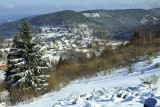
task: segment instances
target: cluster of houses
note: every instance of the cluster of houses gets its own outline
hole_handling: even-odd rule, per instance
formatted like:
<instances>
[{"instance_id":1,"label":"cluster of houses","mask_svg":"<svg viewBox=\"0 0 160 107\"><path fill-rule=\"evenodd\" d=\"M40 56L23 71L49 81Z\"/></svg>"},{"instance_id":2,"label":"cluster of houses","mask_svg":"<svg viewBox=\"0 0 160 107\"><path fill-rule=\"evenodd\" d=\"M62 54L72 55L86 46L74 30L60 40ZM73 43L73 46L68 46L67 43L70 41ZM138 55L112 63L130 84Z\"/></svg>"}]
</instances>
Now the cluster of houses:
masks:
<instances>
[{"instance_id":1,"label":"cluster of houses","mask_svg":"<svg viewBox=\"0 0 160 107\"><path fill-rule=\"evenodd\" d=\"M91 35L90 30L86 28L83 32L81 28L80 31L76 29L73 29L69 28L68 30L65 28L61 27L57 27L53 28L45 27L44 29L43 27L38 35L39 38L46 41L43 45L42 48L46 48L44 54L45 57L49 57L47 58L51 61L58 61L61 55L65 53L67 54L67 51L71 50L74 51L83 52L89 54L94 51L100 54L107 46L109 46L114 49L118 46L122 44L126 44L128 42L120 42L108 40L100 39L97 38L92 36ZM0 50L5 55L5 59L10 50L10 48L3 48L5 49L0 49ZM0 65L0 69L2 69L9 66L6 65ZM58 35L60 36L57 36Z\"/></svg>"},{"instance_id":2,"label":"cluster of houses","mask_svg":"<svg viewBox=\"0 0 160 107\"><path fill-rule=\"evenodd\" d=\"M63 34L57 38L57 36L54 36L56 30L57 32L57 28L56 28L53 30L54 32L51 32L50 28L46 28L43 31L43 35L47 35L46 36L47 37L50 37L51 34L54 34L52 37L56 37L52 39L49 39L47 38L47 53L46 53L48 57L51 57L52 54L53 61L56 56L60 56L70 50L74 51L83 52L87 54L89 54L93 52L93 51L100 54L107 46L112 47L110 48L114 49L118 46L122 44L126 44L128 42L124 41L124 42L109 40L99 39L95 37L91 36L90 32L86 30L80 32L84 32L83 33L79 33L77 29L77 32L73 31L71 31L66 35L64 36ZM62 31L58 27L58 31L61 32L63 31L64 34L64 30L68 31L66 29L62 28ZM48 32L44 33L45 30L49 30ZM48 33L50 35L48 36L47 36ZM55 57L53 57L54 55Z\"/></svg>"},{"instance_id":3,"label":"cluster of houses","mask_svg":"<svg viewBox=\"0 0 160 107\"><path fill-rule=\"evenodd\" d=\"M40 37L46 40L48 44L48 48L51 49L55 49L57 51L61 51L69 49L76 49L74 48L82 49L86 49L88 46L89 45L93 47L102 47L106 45L110 45L114 44L114 48L115 47L123 42L109 41L100 39L94 38L96 37L91 36L93 32L93 31L86 26L82 24L80 28L73 28L55 27L41 27L41 29L38 35L38 37ZM102 49L104 48L100 48Z\"/></svg>"},{"instance_id":4,"label":"cluster of houses","mask_svg":"<svg viewBox=\"0 0 160 107\"><path fill-rule=\"evenodd\" d=\"M74 35L78 35L76 34L83 36L81 35L86 36L91 36L92 32L93 33L92 29L91 29L84 25L80 25L82 26L79 28L71 28L67 27L69 28L61 27L41 27L39 31L38 36L43 38L46 39L52 39L50 38L54 39L58 39L62 37L66 37L69 38Z\"/></svg>"}]
</instances>

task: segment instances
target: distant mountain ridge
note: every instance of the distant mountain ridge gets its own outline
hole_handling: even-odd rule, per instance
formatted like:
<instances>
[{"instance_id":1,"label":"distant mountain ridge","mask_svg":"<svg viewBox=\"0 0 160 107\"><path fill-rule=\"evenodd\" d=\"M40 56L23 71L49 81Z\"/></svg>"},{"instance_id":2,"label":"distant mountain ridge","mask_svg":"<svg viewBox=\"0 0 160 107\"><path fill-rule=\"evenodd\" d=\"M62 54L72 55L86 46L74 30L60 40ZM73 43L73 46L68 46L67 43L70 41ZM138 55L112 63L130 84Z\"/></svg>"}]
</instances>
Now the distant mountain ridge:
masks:
<instances>
[{"instance_id":1,"label":"distant mountain ridge","mask_svg":"<svg viewBox=\"0 0 160 107\"><path fill-rule=\"evenodd\" d=\"M156 9L145 10L143 9L126 9L124 10L89 10L80 12L76 12L71 10L67 10L53 13L46 14L29 18L28 19L33 27L34 27L34 32L36 32L39 27L46 26L54 26L73 27L77 27L85 25L92 29L95 32L97 32L101 30L101 29L105 29L107 33L113 36L113 38L120 39L129 39L134 30L135 29L140 26L144 26L148 24L160 23L159 22L160 20L159 15ZM0 26L0 36L8 37L12 37L15 36L15 35L18 30L18 28L23 20L22 18L22 20L11 22L5 23L1 25Z\"/></svg>"},{"instance_id":2,"label":"distant mountain ridge","mask_svg":"<svg viewBox=\"0 0 160 107\"><path fill-rule=\"evenodd\" d=\"M78 27L86 25L87 26L92 29L92 30L97 31L102 28L104 28L104 25L92 19L88 18L81 14L77 12L70 10L67 10L63 11L52 13L42 15L31 18L27 18L33 27L34 28L34 32L37 32L39 27L46 26L55 26L72 27ZM0 26L0 36L11 37L15 36L16 32L17 32L20 25L24 19L20 19L22 20L11 22L5 23L1 25Z\"/></svg>"},{"instance_id":3,"label":"distant mountain ridge","mask_svg":"<svg viewBox=\"0 0 160 107\"><path fill-rule=\"evenodd\" d=\"M0 24L7 23L5 22L10 22L22 19L23 18L31 16L32 15L11 15L7 16L0 16Z\"/></svg>"},{"instance_id":4,"label":"distant mountain ridge","mask_svg":"<svg viewBox=\"0 0 160 107\"><path fill-rule=\"evenodd\" d=\"M99 14L99 17L89 17L95 20L100 23L103 23L106 27L107 28L111 29L112 32L109 32L114 35L115 35L115 38L122 39L129 39L130 35L130 32L129 35L125 34L127 32L131 31L136 28L140 26L144 26L148 24L150 24L159 23L160 19L160 17L159 19L160 14L156 14L159 13L156 11L160 11L160 10L152 9L148 10L140 9L127 9L123 10L92 10L80 12L83 14L86 13L95 13Z\"/></svg>"}]
</instances>

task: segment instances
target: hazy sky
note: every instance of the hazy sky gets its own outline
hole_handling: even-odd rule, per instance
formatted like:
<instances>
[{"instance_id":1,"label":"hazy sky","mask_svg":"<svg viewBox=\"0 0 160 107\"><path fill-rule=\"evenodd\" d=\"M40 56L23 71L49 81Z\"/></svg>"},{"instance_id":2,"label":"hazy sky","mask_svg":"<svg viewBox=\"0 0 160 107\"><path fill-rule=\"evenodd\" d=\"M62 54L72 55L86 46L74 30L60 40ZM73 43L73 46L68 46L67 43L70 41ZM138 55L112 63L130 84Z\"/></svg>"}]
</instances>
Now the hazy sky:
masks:
<instances>
[{"instance_id":1,"label":"hazy sky","mask_svg":"<svg viewBox=\"0 0 160 107\"><path fill-rule=\"evenodd\" d=\"M31 15L37 14L41 14L53 12L63 10L73 10L78 11L94 9L120 9L137 8L142 8L146 9L151 8L153 7L151 5L153 0L0 0L0 16L8 15L21 14L33 14Z\"/></svg>"}]
</instances>

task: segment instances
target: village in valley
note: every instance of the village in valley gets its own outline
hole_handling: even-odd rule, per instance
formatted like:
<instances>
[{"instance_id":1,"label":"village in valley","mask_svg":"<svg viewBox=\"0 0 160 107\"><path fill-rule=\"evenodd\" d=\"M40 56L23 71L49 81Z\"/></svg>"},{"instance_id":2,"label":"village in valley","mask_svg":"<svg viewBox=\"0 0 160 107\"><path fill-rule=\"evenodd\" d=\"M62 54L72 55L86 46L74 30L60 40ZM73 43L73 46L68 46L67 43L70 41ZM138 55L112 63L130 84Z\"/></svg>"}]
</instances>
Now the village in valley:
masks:
<instances>
[{"instance_id":1,"label":"village in valley","mask_svg":"<svg viewBox=\"0 0 160 107\"><path fill-rule=\"evenodd\" d=\"M85 53L89 58L93 53L97 56L99 56L104 49L108 47L114 49L118 46L122 44L126 44L128 42L126 41L115 41L107 39L101 38L97 38L91 35L93 31L88 29L87 27L79 28L81 29L73 28L55 27L41 27L38 34L35 34L35 39L36 37L39 41L43 42L43 44L41 48L44 50L43 54L44 58L47 58L50 62L54 62L55 63L59 61L60 56L62 57L66 56L67 52L71 50L71 51L76 52L80 52ZM7 64L7 55L9 54L11 46L12 46L12 39L6 39L8 40L3 40L5 41L1 43L2 46L0 50L2 59L0 63L0 68L2 69L6 69L8 65Z\"/></svg>"}]
</instances>

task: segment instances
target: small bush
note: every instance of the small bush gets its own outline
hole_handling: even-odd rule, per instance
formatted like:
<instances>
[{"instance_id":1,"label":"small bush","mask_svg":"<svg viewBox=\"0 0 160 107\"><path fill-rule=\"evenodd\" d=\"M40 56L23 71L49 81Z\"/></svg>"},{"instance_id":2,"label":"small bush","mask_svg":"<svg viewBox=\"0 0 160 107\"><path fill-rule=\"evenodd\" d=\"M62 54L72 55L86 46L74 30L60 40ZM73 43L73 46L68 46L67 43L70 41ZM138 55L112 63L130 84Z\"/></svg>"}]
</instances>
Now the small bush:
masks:
<instances>
[{"instance_id":1,"label":"small bush","mask_svg":"<svg viewBox=\"0 0 160 107\"><path fill-rule=\"evenodd\" d=\"M128 72L128 74L135 72L133 71L134 69L133 63L131 66L130 64L127 68Z\"/></svg>"},{"instance_id":2,"label":"small bush","mask_svg":"<svg viewBox=\"0 0 160 107\"><path fill-rule=\"evenodd\" d=\"M151 76L143 78L140 78L140 79L144 85L145 84L146 84L150 86L152 85L156 85L157 81L158 83L159 76L155 75L151 75Z\"/></svg>"},{"instance_id":3,"label":"small bush","mask_svg":"<svg viewBox=\"0 0 160 107\"><path fill-rule=\"evenodd\" d=\"M3 58L3 55L1 51L0 52L0 59Z\"/></svg>"},{"instance_id":4,"label":"small bush","mask_svg":"<svg viewBox=\"0 0 160 107\"><path fill-rule=\"evenodd\" d=\"M148 63L149 65L153 63L152 59L147 59L146 61L147 65Z\"/></svg>"},{"instance_id":5,"label":"small bush","mask_svg":"<svg viewBox=\"0 0 160 107\"><path fill-rule=\"evenodd\" d=\"M47 86L48 91L57 91L61 89L60 85L61 81L61 78L57 76L56 75L55 73L51 73L50 76L50 77L47 82L49 83L48 88Z\"/></svg>"},{"instance_id":6,"label":"small bush","mask_svg":"<svg viewBox=\"0 0 160 107\"><path fill-rule=\"evenodd\" d=\"M0 103L5 102L8 104L9 103L8 96L9 95L8 91L2 91L4 92L0 92Z\"/></svg>"},{"instance_id":7,"label":"small bush","mask_svg":"<svg viewBox=\"0 0 160 107\"><path fill-rule=\"evenodd\" d=\"M21 87L15 87L8 90L9 92L9 99L10 105L15 105L21 102L25 101L29 100L27 101L32 101L32 98L41 96L42 95L48 92L48 90L46 89L37 90L33 88L29 88L27 89L23 86L19 86Z\"/></svg>"},{"instance_id":8,"label":"small bush","mask_svg":"<svg viewBox=\"0 0 160 107\"><path fill-rule=\"evenodd\" d=\"M5 102L3 101L7 101L8 94L7 96L6 92L7 92L5 88L6 84L5 86L5 82L1 82L3 83L0 83L0 103Z\"/></svg>"},{"instance_id":9,"label":"small bush","mask_svg":"<svg viewBox=\"0 0 160 107\"><path fill-rule=\"evenodd\" d=\"M146 52L146 56L145 59L147 64L149 64L149 65L153 63L152 59L156 57L156 55L154 47L151 47L153 48L149 48Z\"/></svg>"},{"instance_id":10,"label":"small bush","mask_svg":"<svg viewBox=\"0 0 160 107\"><path fill-rule=\"evenodd\" d=\"M159 62L155 64L156 68L160 67L160 63Z\"/></svg>"}]
</instances>

